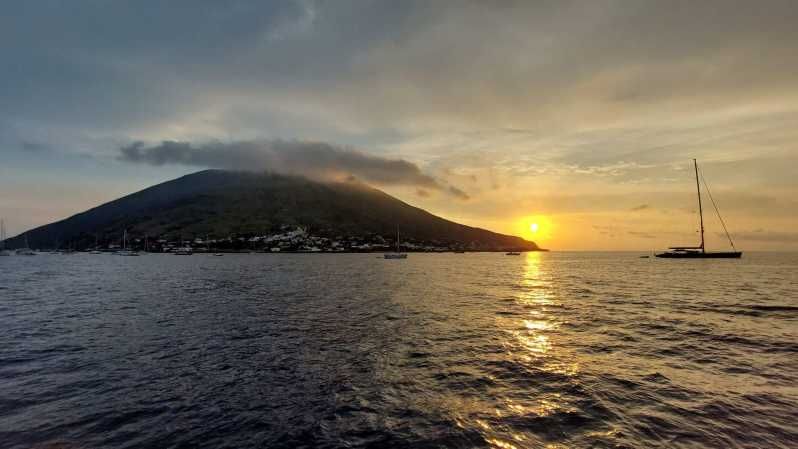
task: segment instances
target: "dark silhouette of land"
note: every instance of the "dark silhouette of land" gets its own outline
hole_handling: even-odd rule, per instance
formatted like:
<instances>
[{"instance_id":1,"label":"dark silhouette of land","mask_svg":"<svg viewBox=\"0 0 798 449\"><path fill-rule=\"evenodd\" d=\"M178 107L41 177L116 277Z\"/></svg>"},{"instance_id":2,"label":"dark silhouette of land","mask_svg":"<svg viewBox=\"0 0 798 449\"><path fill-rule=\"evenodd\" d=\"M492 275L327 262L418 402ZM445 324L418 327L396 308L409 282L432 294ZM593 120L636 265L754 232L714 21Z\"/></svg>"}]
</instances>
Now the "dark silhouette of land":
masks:
<instances>
[{"instance_id":1,"label":"dark silhouette of land","mask_svg":"<svg viewBox=\"0 0 798 449\"><path fill-rule=\"evenodd\" d=\"M83 249L120 242L124 229L135 246L141 246L146 238L151 242L204 238L221 241L248 241L251 237L284 233L291 229L302 229L309 235L341 242L391 242L395 237L398 226L401 232L401 240L409 245L481 251L540 250L535 243L515 236L505 235L452 222L401 201L381 191L357 182L319 182L300 177L262 173L205 170L151 187L57 222L39 227L8 240L9 248L24 247L26 237L30 248Z\"/></svg>"}]
</instances>

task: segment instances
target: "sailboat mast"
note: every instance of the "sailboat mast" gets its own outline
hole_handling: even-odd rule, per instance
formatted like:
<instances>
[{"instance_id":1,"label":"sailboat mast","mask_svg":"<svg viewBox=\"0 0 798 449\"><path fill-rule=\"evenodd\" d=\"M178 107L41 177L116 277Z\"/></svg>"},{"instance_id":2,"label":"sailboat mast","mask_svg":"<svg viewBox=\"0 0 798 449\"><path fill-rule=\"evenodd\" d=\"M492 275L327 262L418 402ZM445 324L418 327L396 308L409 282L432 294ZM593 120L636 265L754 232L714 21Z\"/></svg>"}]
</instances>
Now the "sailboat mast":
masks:
<instances>
[{"instance_id":1,"label":"sailboat mast","mask_svg":"<svg viewBox=\"0 0 798 449\"><path fill-rule=\"evenodd\" d=\"M703 216L701 196L700 188L698 171L697 166L697 161L698 160L694 159L694 164L696 180L699 210L700 222L700 228L701 242L700 247L702 252L705 252L704 233Z\"/></svg>"},{"instance_id":2,"label":"sailboat mast","mask_svg":"<svg viewBox=\"0 0 798 449\"><path fill-rule=\"evenodd\" d=\"M399 232L399 228L397 225L397 237L396 241L397 249L396 248L397 253L400 252L401 252L400 249Z\"/></svg>"}]
</instances>

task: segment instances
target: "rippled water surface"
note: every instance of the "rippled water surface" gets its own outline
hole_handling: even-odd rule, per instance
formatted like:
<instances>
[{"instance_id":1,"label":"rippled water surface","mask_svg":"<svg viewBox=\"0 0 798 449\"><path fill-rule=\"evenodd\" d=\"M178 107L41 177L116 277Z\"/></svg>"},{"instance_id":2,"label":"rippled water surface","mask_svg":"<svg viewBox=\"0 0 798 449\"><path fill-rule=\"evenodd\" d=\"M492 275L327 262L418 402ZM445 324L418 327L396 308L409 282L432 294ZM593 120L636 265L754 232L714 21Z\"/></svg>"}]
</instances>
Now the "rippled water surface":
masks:
<instances>
[{"instance_id":1,"label":"rippled water surface","mask_svg":"<svg viewBox=\"0 0 798 449\"><path fill-rule=\"evenodd\" d=\"M91 254L0 258L0 447L134 448L145 447L417 447L578 448L796 448L798 440L798 254L749 253L741 260L644 260L631 253L529 253L516 258L497 254L411 254L407 260L383 260L370 254L227 255L223 257L150 255L134 258Z\"/></svg>"}]
</instances>

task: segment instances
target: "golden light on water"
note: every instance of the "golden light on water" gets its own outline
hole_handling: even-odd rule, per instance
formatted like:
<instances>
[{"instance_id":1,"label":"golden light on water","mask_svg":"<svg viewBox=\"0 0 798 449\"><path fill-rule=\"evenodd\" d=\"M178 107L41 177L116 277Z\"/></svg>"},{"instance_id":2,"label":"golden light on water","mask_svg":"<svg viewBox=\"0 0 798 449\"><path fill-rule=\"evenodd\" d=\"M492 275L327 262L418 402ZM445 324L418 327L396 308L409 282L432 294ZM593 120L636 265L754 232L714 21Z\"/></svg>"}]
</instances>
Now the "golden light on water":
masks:
<instances>
[{"instance_id":1,"label":"golden light on water","mask_svg":"<svg viewBox=\"0 0 798 449\"><path fill-rule=\"evenodd\" d=\"M562 344L560 330L564 322L560 314L563 298L558 294L557 281L554 277L555 273L547 264L549 255L539 252L526 252L522 259L510 259L509 263L516 263L514 277L510 279L508 285L513 301L506 302L506 313L496 316L496 326L506 334L506 340L502 343L506 349L505 357L532 372L549 372L571 377L579 373L579 364ZM561 445L547 445L532 433L510 427L498 426L490 421L489 414L502 418L525 417L537 418L546 417L569 409L569 404L561 395L541 392L537 395L521 397L508 396L495 398L499 403L481 409L482 417L471 420L457 421L460 427L475 429L483 435L489 446L498 449L508 449L532 447L566 449ZM536 216L534 221L529 220L522 223L531 233L536 223L538 233L546 230Z\"/></svg>"}]
</instances>

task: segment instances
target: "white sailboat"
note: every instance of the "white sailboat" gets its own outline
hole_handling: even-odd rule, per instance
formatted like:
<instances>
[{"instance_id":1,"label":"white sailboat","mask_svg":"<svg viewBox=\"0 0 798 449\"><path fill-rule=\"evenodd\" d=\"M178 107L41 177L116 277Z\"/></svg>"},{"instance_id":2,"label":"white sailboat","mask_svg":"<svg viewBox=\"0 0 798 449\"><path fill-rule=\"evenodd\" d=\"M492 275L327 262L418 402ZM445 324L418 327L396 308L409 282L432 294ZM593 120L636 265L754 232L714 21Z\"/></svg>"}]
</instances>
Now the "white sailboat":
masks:
<instances>
[{"instance_id":1,"label":"white sailboat","mask_svg":"<svg viewBox=\"0 0 798 449\"><path fill-rule=\"evenodd\" d=\"M101 250L99 248L99 243L98 236L95 232L95 243L94 247L88 252L95 255L103 254Z\"/></svg>"},{"instance_id":2,"label":"white sailboat","mask_svg":"<svg viewBox=\"0 0 798 449\"><path fill-rule=\"evenodd\" d=\"M27 235L25 235L25 246L26 247L15 250L17 255L30 256L35 256L36 254L34 251L29 248L28 239Z\"/></svg>"},{"instance_id":3,"label":"white sailboat","mask_svg":"<svg viewBox=\"0 0 798 449\"><path fill-rule=\"evenodd\" d=\"M139 253L136 251L128 250L126 246L127 240L127 239L126 228L123 232L123 249L115 253L118 255L123 256L139 256Z\"/></svg>"},{"instance_id":4,"label":"white sailboat","mask_svg":"<svg viewBox=\"0 0 798 449\"><path fill-rule=\"evenodd\" d=\"M5 247L6 233L4 223L1 219L0 221L0 256L10 256L12 255L11 251L7 250Z\"/></svg>"},{"instance_id":5,"label":"white sailboat","mask_svg":"<svg viewBox=\"0 0 798 449\"><path fill-rule=\"evenodd\" d=\"M384 259L407 259L407 254L401 252L400 247L400 243L399 228L397 227L396 250L396 252L390 253L384 253Z\"/></svg>"},{"instance_id":6,"label":"white sailboat","mask_svg":"<svg viewBox=\"0 0 798 449\"><path fill-rule=\"evenodd\" d=\"M176 250L172 253L175 255L193 255L193 248L190 246L185 244L181 237L181 245L180 247L175 249Z\"/></svg>"}]
</instances>

